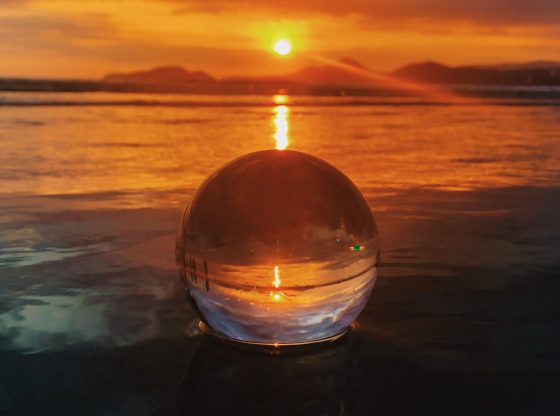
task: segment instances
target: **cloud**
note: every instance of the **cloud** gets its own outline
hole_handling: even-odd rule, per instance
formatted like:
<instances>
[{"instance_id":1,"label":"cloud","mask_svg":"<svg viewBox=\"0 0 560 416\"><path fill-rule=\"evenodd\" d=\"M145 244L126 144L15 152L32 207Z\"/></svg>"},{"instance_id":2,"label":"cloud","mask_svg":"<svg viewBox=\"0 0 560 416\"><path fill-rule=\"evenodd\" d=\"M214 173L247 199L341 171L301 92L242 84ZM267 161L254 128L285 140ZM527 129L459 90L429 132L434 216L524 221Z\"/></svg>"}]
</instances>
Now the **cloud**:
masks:
<instances>
[{"instance_id":1,"label":"cloud","mask_svg":"<svg viewBox=\"0 0 560 416\"><path fill-rule=\"evenodd\" d=\"M103 14L93 13L77 16L68 16L46 15L37 13L37 14L0 16L0 36L5 42L26 43L32 40L45 44L51 41L56 41L58 46L63 38L67 44L79 40L99 40L114 37L117 31L110 21L109 16Z\"/></svg>"},{"instance_id":2,"label":"cloud","mask_svg":"<svg viewBox=\"0 0 560 416\"><path fill-rule=\"evenodd\" d=\"M304 52L296 59L279 59L268 52L271 36L277 36L276 31L284 31L294 39L296 51L318 53L334 58L351 56L376 69L389 70L414 60L435 59L451 64L485 63L557 58L560 45L560 0L476 0L459 2L451 0L348 0L341 1L297 0L228 1L224 0L130 0L119 2L107 2L102 0L68 1L0 0L0 54L12 59L0 60L0 76L99 77L108 72L125 71L167 64L178 64L190 69L203 69L219 77L238 74L258 75L289 72L307 64Z\"/></svg>"},{"instance_id":3,"label":"cloud","mask_svg":"<svg viewBox=\"0 0 560 416\"><path fill-rule=\"evenodd\" d=\"M442 21L497 25L524 25L557 24L560 19L560 0L478 0L462 1L440 0L354 0L334 1L312 0L264 0L259 2L247 0L232 1L224 0L188 0L175 3L182 5L176 9L176 13L206 12L211 13L234 12L243 12L259 10L273 12L280 17L293 16L307 17L311 14L318 14L338 16L345 15L355 15L374 22L378 21L383 22L390 21L398 25L399 20L414 21Z\"/></svg>"}]
</instances>

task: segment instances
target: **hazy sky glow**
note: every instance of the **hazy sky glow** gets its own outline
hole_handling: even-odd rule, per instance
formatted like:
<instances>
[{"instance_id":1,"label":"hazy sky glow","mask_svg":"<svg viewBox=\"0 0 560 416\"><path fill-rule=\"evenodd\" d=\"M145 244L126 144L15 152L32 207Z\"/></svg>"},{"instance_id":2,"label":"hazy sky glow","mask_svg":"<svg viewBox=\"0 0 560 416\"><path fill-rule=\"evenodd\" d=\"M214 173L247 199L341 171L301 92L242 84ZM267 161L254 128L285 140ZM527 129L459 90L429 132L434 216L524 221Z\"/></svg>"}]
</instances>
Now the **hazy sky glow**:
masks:
<instances>
[{"instance_id":1,"label":"hazy sky glow","mask_svg":"<svg viewBox=\"0 0 560 416\"><path fill-rule=\"evenodd\" d=\"M282 73L310 63L308 55L317 54L332 58L351 57L374 69L389 70L413 61L434 60L453 65L516 62L534 60L560 60L560 0L478 0L464 1L442 0L363 0L328 1L283 0L239 1L217 0L123 0L118 2L97 0L65 1L0 0L0 76L97 78L108 72L141 69L159 65L177 64L189 69L203 69L216 76L243 74L253 75ZM289 38L295 52L285 57L270 53L271 47L281 37Z\"/></svg>"}]
</instances>

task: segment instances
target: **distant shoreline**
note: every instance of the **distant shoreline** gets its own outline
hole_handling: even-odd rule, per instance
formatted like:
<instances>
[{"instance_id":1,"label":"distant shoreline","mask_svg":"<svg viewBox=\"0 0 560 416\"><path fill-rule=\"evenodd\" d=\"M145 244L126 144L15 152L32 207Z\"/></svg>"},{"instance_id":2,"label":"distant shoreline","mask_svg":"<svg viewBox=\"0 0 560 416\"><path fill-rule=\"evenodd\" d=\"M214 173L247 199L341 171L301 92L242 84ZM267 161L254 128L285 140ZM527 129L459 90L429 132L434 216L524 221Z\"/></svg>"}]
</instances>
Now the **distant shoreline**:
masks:
<instances>
[{"instance_id":1,"label":"distant shoreline","mask_svg":"<svg viewBox=\"0 0 560 416\"><path fill-rule=\"evenodd\" d=\"M459 96L503 98L560 98L560 62L537 62L522 64L507 64L495 66L477 66L451 67L435 62L425 62L409 64L389 73L384 73L370 69L358 62L348 58L343 58L326 65L305 67L292 73L253 77L241 76L218 79L203 71L190 71L178 66L165 66L134 72L109 74L98 80L76 79L32 79L16 77L0 77L0 91L33 92L95 92L234 95L266 95L277 94L323 96L381 96L386 97L419 95L409 92L433 87L445 91L449 91Z\"/></svg>"},{"instance_id":2,"label":"distant shoreline","mask_svg":"<svg viewBox=\"0 0 560 416\"><path fill-rule=\"evenodd\" d=\"M460 104L474 104L470 102L455 102L427 94L376 88L365 86L341 86L333 85L307 86L295 85L290 88L283 88L273 85L264 85L257 88L245 88L238 86L230 88L212 88L190 87L176 88L157 86L143 86L138 88L128 85L109 85L98 82L4 80L0 79L0 106L172 106L176 107L199 106L270 106L279 105L269 98L276 95L286 95L294 98L287 103L289 106L376 105L419 105ZM553 100L560 100L560 86L518 86L484 85L480 86L466 85L450 85L445 88L452 96L483 101L487 103L509 105L559 105ZM205 99L195 100L189 97L198 96L232 96L257 97L252 101L210 101ZM110 97L92 99L82 95L88 93L115 94L115 99ZM329 101L306 101L304 97L333 98ZM72 98L53 98L58 94L72 94ZM45 94L52 98L34 97L36 94ZM174 95L186 98L183 99L170 99ZM147 95L152 97L137 97L139 95Z\"/></svg>"}]
</instances>

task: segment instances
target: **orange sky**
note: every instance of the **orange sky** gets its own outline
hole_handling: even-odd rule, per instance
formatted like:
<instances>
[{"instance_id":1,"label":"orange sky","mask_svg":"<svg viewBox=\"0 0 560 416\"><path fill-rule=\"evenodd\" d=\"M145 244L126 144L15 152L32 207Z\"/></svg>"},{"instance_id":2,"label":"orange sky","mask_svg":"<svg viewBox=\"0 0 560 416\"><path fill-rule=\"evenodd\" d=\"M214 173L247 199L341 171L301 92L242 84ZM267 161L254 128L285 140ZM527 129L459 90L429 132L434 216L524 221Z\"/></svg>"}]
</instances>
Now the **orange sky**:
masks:
<instances>
[{"instance_id":1,"label":"orange sky","mask_svg":"<svg viewBox=\"0 0 560 416\"><path fill-rule=\"evenodd\" d=\"M98 0L66 1L0 0L0 76L98 78L108 72L141 69L160 65L177 64L189 69L202 69L216 76L240 74L256 75L286 72L309 63L309 56L313 54L332 58L351 57L374 69L389 70L413 61L434 60L452 65L515 62L535 60L560 60L560 0L345 0L341 1L269 0L254 1L202 0L136 0L106 1ZM286 58L269 53L271 43L281 35L292 40L295 53Z\"/></svg>"}]
</instances>

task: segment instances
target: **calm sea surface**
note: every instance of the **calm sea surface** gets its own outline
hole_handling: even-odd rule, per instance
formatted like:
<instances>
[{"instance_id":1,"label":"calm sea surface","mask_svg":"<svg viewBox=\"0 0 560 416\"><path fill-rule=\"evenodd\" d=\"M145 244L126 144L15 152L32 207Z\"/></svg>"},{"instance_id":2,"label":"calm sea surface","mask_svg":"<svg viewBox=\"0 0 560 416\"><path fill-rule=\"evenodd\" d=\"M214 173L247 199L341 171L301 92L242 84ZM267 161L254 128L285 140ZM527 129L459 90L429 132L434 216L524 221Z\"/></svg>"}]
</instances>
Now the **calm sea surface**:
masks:
<instances>
[{"instance_id":1,"label":"calm sea surface","mask_svg":"<svg viewBox=\"0 0 560 416\"><path fill-rule=\"evenodd\" d=\"M554 414L560 401L557 394L560 356L560 103L529 100L440 105L412 99L219 96L186 96L126 94L0 93L0 414L42 413L47 414L211 414L239 410L238 414L372 414L376 411L409 410L420 407L461 413L484 408L499 414ZM182 296L174 264L174 239L180 213L198 185L219 166L243 154L278 146L310 153L335 165L354 181L368 200L379 227L382 251L378 282L354 332L335 347L292 357L256 356L214 344L198 334L195 315Z\"/></svg>"}]
</instances>

